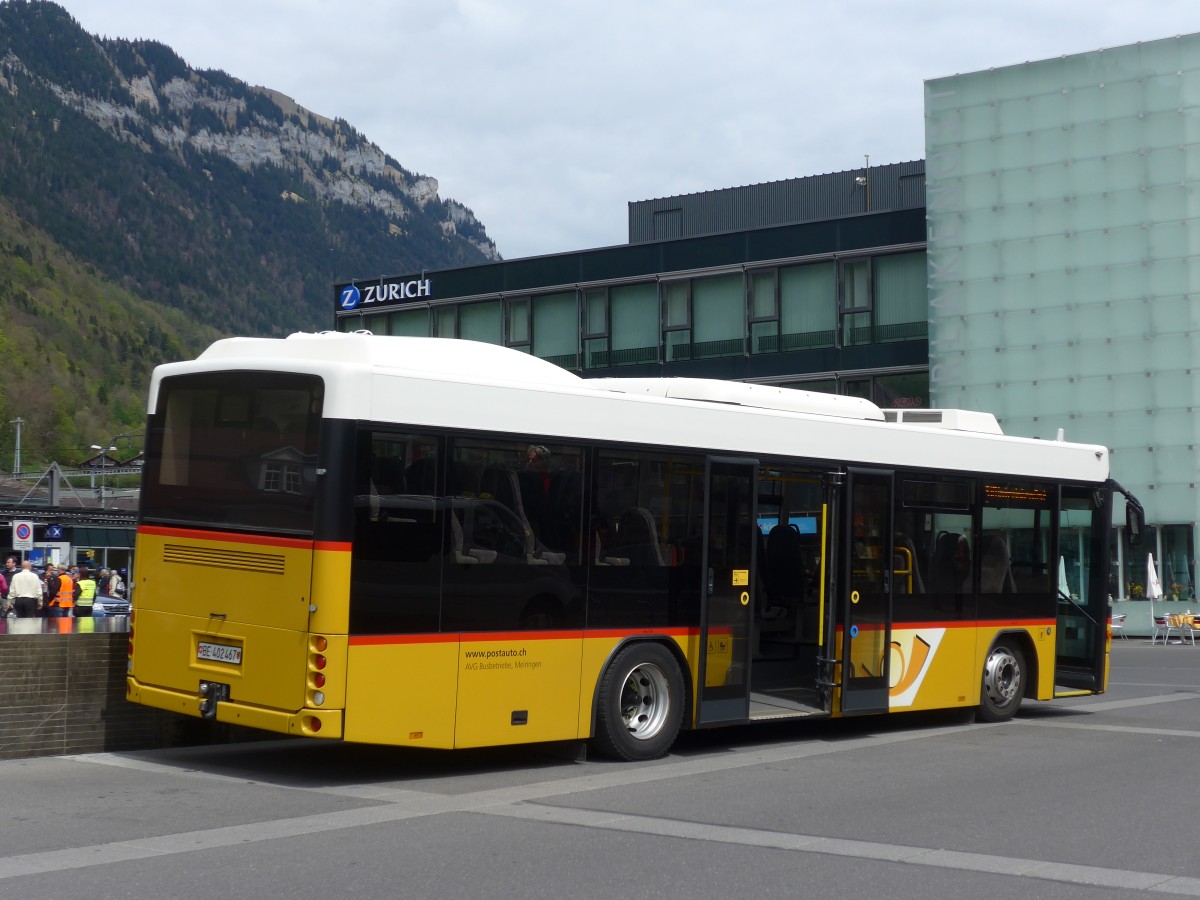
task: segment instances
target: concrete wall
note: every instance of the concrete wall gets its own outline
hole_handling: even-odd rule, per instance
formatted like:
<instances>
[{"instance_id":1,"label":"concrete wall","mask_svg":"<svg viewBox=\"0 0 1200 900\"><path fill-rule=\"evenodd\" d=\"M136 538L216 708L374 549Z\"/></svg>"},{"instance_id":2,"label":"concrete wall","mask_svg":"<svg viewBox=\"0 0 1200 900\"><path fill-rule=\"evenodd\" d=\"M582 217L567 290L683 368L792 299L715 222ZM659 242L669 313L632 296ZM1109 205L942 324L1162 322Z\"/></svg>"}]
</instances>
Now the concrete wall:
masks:
<instances>
[{"instance_id":1,"label":"concrete wall","mask_svg":"<svg viewBox=\"0 0 1200 900\"><path fill-rule=\"evenodd\" d=\"M125 699L127 636L122 630L104 633L0 633L0 759L110 751L147 749L194 744L222 743L260 737L258 732L185 717L128 703Z\"/></svg>"}]
</instances>

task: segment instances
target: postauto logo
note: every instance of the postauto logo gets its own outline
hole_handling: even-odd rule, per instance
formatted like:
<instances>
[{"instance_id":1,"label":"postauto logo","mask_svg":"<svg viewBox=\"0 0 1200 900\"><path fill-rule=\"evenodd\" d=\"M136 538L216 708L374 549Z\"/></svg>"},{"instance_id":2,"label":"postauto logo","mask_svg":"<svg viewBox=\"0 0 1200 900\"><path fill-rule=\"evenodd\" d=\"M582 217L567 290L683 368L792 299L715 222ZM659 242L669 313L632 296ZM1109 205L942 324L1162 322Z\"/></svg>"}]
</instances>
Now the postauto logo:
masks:
<instances>
[{"instance_id":1,"label":"postauto logo","mask_svg":"<svg viewBox=\"0 0 1200 900\"><path fill-rule=\"evenodd\" d=\"M361 299L361 294L358 288L352 284L343 288L340 295L340 306L342 310L353 310L358 307Z\"/></svg>"}]
</instances>

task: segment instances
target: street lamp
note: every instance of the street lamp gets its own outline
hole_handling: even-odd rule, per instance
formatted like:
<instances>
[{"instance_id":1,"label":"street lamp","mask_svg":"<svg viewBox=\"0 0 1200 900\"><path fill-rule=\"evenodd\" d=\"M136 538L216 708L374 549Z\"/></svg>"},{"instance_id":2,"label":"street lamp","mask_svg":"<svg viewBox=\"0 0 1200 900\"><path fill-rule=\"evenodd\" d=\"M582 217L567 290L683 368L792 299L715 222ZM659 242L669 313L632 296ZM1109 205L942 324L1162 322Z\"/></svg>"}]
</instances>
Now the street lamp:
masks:
<instances>
[{"instance_id":1,"label":"street lamp","mask_svg":"<svg viewBox=\"0 0 1200 900\"><path fill-rule=\"evenodd\" d=\"M100 508L104 507L106 476L106 470L108 466L108 453L117 451L116 445L111 445L106 449L99 445L92 444L91 449L97 451L101 451L101 464L102 470L100 491L99 492L98 504Z\"/></svg>"}]
</instances>

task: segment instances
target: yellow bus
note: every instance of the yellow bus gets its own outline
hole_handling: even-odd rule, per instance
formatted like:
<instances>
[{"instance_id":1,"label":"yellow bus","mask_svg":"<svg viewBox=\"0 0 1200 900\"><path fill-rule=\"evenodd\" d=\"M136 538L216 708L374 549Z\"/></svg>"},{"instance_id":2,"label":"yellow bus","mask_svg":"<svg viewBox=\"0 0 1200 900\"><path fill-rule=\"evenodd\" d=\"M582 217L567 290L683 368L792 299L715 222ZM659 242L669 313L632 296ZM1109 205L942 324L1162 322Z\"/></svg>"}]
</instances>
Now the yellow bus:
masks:
<instances>
[{"instance_id":1,"label":"yellow bus","mask_svg":"<svg viewBox=\"0 0 1200 900\"><path fill-rule=\"evenodd\" d=\"M1130 537L1141 529L1141 507L1111 479L1105 447L1005 436L991 415L955 410L884 411L862 399L703 379L584 379L515 350L469 341L324 333L218 341L195 360L157 367L150 390L128 681L131 701L180 713L292 735L412 747L454 748L587 739L600 752L630 760L666 754L681 729L797 718L974 707L985 721L1007 720L1023 701L1105 691L1110 642L1108 561L1116 494L1123 494Z\"/></svg>"}]
</instances>

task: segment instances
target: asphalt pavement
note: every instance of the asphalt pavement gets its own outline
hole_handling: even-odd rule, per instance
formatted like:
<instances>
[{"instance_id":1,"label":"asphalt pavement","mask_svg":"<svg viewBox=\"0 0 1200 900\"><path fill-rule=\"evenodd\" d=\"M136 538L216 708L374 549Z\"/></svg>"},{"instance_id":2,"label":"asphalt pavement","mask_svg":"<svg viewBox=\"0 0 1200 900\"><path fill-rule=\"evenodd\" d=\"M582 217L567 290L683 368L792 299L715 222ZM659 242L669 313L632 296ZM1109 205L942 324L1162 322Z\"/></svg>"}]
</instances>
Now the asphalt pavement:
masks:
<instances>
[{"instance_id":1,"label":"asphalt pavement","mask_svg":"<svg viewBox=\"0 0 1200 900\"><path fill-rule=\"evenodd\" d=\"M1152 894L1200 897L1200 647L1128 640L1115 645L1107 695L1025 705L1015 721L999 725L974 724L959 713L796 723L685 734L667 758L642 765L576 758L569 747L528 747L445 753L295 740L0 762L0 898L203 898L223 896L465 898L784 898L827 897L946 898L1110 898Z\"/></svg>"}]
</instances>

